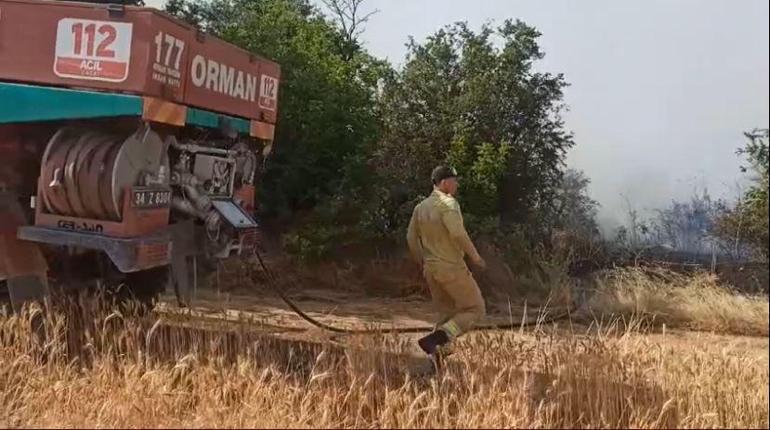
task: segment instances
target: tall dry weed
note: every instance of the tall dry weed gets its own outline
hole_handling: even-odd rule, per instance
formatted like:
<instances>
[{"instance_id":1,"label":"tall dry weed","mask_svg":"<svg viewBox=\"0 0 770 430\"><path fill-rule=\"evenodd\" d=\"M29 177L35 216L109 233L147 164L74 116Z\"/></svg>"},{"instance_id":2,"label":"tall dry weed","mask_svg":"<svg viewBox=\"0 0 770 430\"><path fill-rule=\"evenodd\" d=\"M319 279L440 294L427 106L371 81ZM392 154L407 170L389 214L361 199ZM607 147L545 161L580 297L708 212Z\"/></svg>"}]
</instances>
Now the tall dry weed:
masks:
<instances>
[{"instance_id":1,"label":"tall dry weed","mask_svg":"<svg viewBox=\"0 0 770 430\"><path fill-rule=\"evenodd\" d=\"M653 323L685 328L741 335L769 336L770 308L767 296L752 296L739 293L719 284L715 276L707 273L700 273L688 276L660 269L625 268L610 271L599 278L597 290L589 304L589 310L594 316L603 315L611 315L641 318Z\"/></svg>"}]
</instances>

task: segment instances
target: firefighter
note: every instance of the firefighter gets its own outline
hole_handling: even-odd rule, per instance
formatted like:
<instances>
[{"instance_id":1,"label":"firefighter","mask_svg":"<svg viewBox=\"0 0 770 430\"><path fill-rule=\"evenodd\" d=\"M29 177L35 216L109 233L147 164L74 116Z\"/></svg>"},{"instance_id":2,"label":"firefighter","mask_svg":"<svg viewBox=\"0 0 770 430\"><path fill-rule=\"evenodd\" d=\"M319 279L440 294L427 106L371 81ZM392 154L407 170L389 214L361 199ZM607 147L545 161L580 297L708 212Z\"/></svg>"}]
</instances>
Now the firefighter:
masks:
<instances>
[{"instance_id":1,"label":"firefighter","mask_svg":"<svg viewBox=\"0 0 770 430\"><path fill-rule=\"evenodd\" d=\"M438 166L432 172L433 193L415 207L408 228L407 239L410 251L416 262L421 265L423 274L429 287L433 304L438 314L434 331L418 341L420 348L433 359L434 364L438 366L442 350L446 349L449 343L472 328L485 314L485 303L478 286L464 260L464 256L468 256L471 262L482 270L487 265L476 249L465 229L460 208L455 196L458 188L457 172L453 169L445 166Z\"/></svg>"}]
</instances>

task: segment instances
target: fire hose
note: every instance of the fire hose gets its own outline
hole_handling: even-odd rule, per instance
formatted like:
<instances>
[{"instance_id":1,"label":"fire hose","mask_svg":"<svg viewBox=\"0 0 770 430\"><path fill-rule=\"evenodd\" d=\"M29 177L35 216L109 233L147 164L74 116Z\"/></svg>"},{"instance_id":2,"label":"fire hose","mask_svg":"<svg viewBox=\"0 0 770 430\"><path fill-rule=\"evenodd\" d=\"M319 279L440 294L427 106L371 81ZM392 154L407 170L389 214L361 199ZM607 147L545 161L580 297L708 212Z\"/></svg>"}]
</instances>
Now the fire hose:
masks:
<instances>
[{"instance_id":1,"label":"fire hose","mask_svg":"<svg viewBox=\"0 0 770 430\"><path fill-rule=\"evenodd\" d=\"M332 326L317 320L306 313L294 303L278 285L277 279L267 266L259 251L255 250L254 252L267 281L268 288L273 292L295 313L305 321L318 328L335 333L346 334L384 334L429 332L434 330L435 326L419 326L377 329L349 329ZM515 323L476 325L473 330L491 330L512 329L536 325L551 324L571 317L572 314L586 302L585 298L579 301L574 300L565 311L548 317L529 319Z\"/></svg>"}]
</instances>

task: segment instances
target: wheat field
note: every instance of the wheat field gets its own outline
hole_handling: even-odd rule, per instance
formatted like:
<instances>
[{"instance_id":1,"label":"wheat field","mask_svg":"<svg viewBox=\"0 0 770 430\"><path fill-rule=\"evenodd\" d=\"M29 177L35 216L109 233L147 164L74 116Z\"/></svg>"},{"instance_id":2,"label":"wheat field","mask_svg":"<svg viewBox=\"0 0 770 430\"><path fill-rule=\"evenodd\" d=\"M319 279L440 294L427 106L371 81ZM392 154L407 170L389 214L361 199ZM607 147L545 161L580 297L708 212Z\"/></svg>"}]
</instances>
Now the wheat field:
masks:
<instances>
[{"instance_id":1,"label":"wheat field","mask_svg":"<svg viewBox=\"0 0 770 430\"><path fill-rule=\"evenodd\" d=\"M65 318L58 312L41 313L34 308L17 315L0 315L0 427L332 427L336 428L515 427L619 427L660 428L683 427L768 427L768 361L766 342L751 354L729 343L695 341L687 345L660 341L661 333L651 334L642 319L607 319L583 328L565 324L506 331L473 332L463 337L441 373L432 378L410 375L416 357L409 352L414 338L387 336L352 338L332 342L307 339L288 339L235 329L213 331L170 324L149 315L130 317L89 301Z\"/></svg>"}]
</instances>

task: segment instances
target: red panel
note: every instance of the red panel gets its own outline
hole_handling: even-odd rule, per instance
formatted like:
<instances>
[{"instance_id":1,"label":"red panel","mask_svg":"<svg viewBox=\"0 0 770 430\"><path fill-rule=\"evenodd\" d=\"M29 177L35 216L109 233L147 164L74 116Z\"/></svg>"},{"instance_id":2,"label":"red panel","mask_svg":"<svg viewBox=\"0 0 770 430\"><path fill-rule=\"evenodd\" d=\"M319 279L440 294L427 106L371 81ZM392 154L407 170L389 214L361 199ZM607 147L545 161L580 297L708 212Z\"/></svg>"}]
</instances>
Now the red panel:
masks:
<instances>
[{"instance_id":1,"label":"red panel","mask_svg":"<svg viewBox=\"0 0 770 430\"><path fill-rule=\"evenodd\" d=\"M205 109L272 123L276 120L279 66L211 36L197 37L194 28L161 12L147 8L126 7L124 13L111 15L105 5L34 0L0 0L0 80L34 83L132 93L179 102Z\"/></svg>"},{"instance_id":2,"label":"red panel","mask_svg":"<svg viewBox=\"0 0 770 430\"><path fill-rule=\"evenodd\" d=\"M151 92L145 86L148 54L147 33L150 13L138 10L121 18L111 18L107 9L101 6L78 3L0 0L0 79L16 81L142 93Z\"/></svg>"},{"instance_id":3,"label":"red panel","mask_svg":"<svg viewBox=\"0 0 770 430\"><path fill-rule=\"evenodd\" d=\"M280 68L275 62L264 61L261 68L262 78L262 84L260 88L260 96L259 109L260 115L258 119L265 122L274 123L277 121L278 86L280 79Z\"/></svg>"},{"instance_id":4,"label":"red panel","mask_svg":"<svg viewBox=\"0 0 770 430\"><path fill-rule=\"evenodd\" d=\"M168 100L182 102L184 98L184 88L189 60L189 48L192 32L192 27L158 13L153 13L148 28L147 41L149 57L146 81L147 95L158 95ZM211 104L206 108L214 110L220 110Z\"/></svg>"},{"instance_id":5,"label":"red panel","mask_svg":"<svg viewBox=\"0 0 770 430\"><path fill-rule=\"evenodd\" d=\"M204 107L213 103L221 107L221 111L248 118L260 119L265 111L274 123L275 117L277 89L278 68L276 65L213 37L206 36L199 38L193 37L189 55L190 63L184 102L194 106Z\"/></svg>"}]
</instances>

